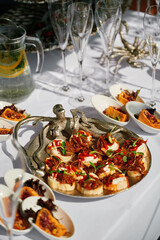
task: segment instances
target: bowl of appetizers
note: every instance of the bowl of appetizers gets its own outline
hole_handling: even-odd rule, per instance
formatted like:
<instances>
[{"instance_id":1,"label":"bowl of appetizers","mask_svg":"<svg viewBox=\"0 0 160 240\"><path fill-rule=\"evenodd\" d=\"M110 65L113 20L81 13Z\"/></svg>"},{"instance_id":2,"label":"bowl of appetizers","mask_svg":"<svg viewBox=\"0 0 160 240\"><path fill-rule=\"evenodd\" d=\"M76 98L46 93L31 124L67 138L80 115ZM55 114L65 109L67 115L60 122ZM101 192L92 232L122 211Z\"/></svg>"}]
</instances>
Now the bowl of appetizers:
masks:
<instances>
[{"instance_id":1,"label":"bowl of appetizers","mask_svg":"<svg viewBox=\"0 0 160 240\"><path fill-rule=\"evenodd\" d=\"M41 196L46 197L52 199L52 201L55 201L55 196L53 192L49 186L43 181L37 177L31 174L25 172L24 174L23 181L23 186L21 190L20 195L19 197L22 201L28 197L35 196ZM4 174L4 179L6 184L10 189L14 191L14 190L17 186L18 182L18 177L21 173L21 169L17 169L12 169L6 172L5 176Z\"/></svg>"},{"instance_id":2,"label":"bowl of appetizers","mask_svg":"<svg viewBox=\"0 0 160 240\"><path fill-rule=\"evenodd\" d=\"M126 110L124 106L123 106L113 99L109 97L102 95L94 95L91 100L92 104L94 107L100 114L104 119L105 120L111 123L118 124L116 125L124 126L128 124L130 119L130 117Z\"/></svg>"},{"instance_id":3,"label":"bowl of appetizers","mask_svg":"<svg viewBox=\"0 0 160 240\"><path fill-rule=\"evenodd\" d=\"M155 134L160 133L160 114L155 110L157 109L152 108L148 105L143 103L137 102L128 102L126 105L126 109L129 114L131 117L144 132Z\"/></svg>"},{"instance_id":4,"label":"bowl of appetizers","mask_svg":"<svg viewBox=\"0 0 160 240\"><path fill-rule=\"evenodd\" d=\"M14 125L15 125L21 120L27 118L25 117L29 117L29 115L24 109L20 109L19 107L14 104L8 102L2 101L0 101L0 119L4 119L8 122Z\"/></svg>"},{"instance_id":5,"label":"bowl of appetizers","mask_svg":"<svg viewBox=\"0 0 160 240\"><path fill-rule=\"evenodd\" d=\"M74 225L71 218L70 217L67 213L50 199L43 197L38 197L34 196L24 200L22 203L22 210L25 217L35 229L41 233L44 237L50 239L50 240L57 239L67 239L71 238L74 234L75 230Z\"/></svg>"},{"instance_id":6,"label":"bowl of appetizers","mask_svg":"<svg viewBox=\"0 0 160 240\"><path fill-rule=\"evenodd\" d=\"M144 103L143 99L139 96L140 94L140 89L138 89L135 91L134 91L126 86L126 85L119 84L116 84L112 85L109 89L111 96L122 105L126 105L127 102L133 101L142 102Z\"/></svg>"},{"instance_id":7,"label":"bowl of appetizers","mask_svg":"<svg viewBox=\"0 0 160 240\"><path fill-rule=\"evenodd\" d=\"M13 131L13 125L8 122L4 119L0 119L0 142L2 142L7 141L10 137Z\"/></svg>"},{"instance_id":8,"label":"bowl of appetizers","mask_svg":"<svg viewBox=\"0 0 160 240\"><path fill-rule=\"evenodd\" d=\"M32 228L32 226L25 218L21 212L21 200L19 200L17 209L16 213L12 230L12 233L15 235L22 235L26 234L30 232ZM2 184L0 184L0 194L2 199L3 197L6 201L7 204L8 202L7 200L11 194L13 194L13 191L6 186ZM0 215L0 224L3 228L7 229L5 224L3 220Z\"/></svg>"}]
</instances>

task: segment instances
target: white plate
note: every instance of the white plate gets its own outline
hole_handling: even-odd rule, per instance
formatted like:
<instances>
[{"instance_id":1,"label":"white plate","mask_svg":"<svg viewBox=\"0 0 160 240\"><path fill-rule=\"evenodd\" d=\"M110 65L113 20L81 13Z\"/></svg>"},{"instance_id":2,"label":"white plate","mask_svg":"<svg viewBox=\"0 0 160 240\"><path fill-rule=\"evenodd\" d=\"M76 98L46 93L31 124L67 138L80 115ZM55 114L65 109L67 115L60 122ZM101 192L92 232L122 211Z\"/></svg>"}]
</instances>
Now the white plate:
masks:
<instances>
[{"instance_id":1,"label":"white plate","mask_svg":"<svg viewBox=\"0 0 160 240\"><path fill-rule=\"evenodd\" d=\"M105 120L111 123L116 124L122 126L124 126L129 123L130 118L128 114L127 114L128 116L128 121L126 122L119 121L109 117L103 113L104 110L110 106L113 106L118 108L122 108L122 110L126 113L127 113L125 109L123 106L113 99L112 99L109 97L102 95L94 95L91 100L92 104L95 108Z\"/></svg>"},{"instance_id":2,"label":"white plate","mask_svg":"<svg viewBox=\"0 0 160 240\"><path fill-rule=\"evenodd\" d=\"M13 104L8 102L2 101L0 101L0 109L2 109L6 106L10 106ZM9 120L5 118L1 117L0 118L1 119L5 119L5 120L13 125L15 125L19 122L17 121ZM28 114L25 110L23 114L26 116L30 115ZM20 109L16 104L15 107L19 110L23 110L21 109Z\"/></svg>"},{"instance_id":3,"label":"white plate","mask_svg":"<svg viewBox=\"0 0 160 240\"><path fill-rule=\"evenodd\" d=\"M17 179L19 174L21 173L21 169L12 169L8 171L7 172L4 177L5 182L7 186L11 189L13 189L15 185L16 179ZM44 196L53 200L54 202L55 200L55 196L53 192L49 186L37 177L31 174L27 173L25 173L24 176L23 182L27 181L25 180L33 179L37 180L37 179L39 180L41 185L43 185L43 189L46 189L45 193L44 191Z\"/></svg>"},{"instance_id":4,"label":"white plate","mask_svg":"<svg viewBox=\"0 0 160 240\"><path fill-rule=\"evenodd\" d=\"M32 218L29 218L28 220L32 225L37 230L45 237L51 240L56 239L68 239L74 235L75 230L74 225L71 219L67 213L56 204L53 202L56 205L57 211L53 211L54 217L62 224L66 227L68 233L69 231L70 235L69 237L64 236L60 237L56 237L47 233L41 229L34 223ZM41 198L42 199L45 201L49 200L48 199L44 197L37 197L33 196L33 197L26 198L22 203L22 210L23 212L28 209L32 208L36 212L42 208L41 206L37 205L37 200Z\"/></svg>"},{"instance_id":5,"label":"white plate","mask_svg":"<svg viewBox=\"0 0 160 240\"><path fill-rule=\"evenodd\" d=\"M0 198L3 197L7 197L11 195L12 194L13 194L12 190L10 189L6 186L2 184L0 184ZM26 234L30 232L32 228L32 226L30 226L30 227L24 230L22 230L12 229L13 234L18 235L22 235ZM0 225L6 229L6 227L0 220Z\"/></svg>"},{"instance_id":6,"label":"white plate","mask_svg":"<svg viewBox=\"0 0 160 240\"><path fill-rule=\"evenodd\" d=\"M109 89L111 95L115 100L121 104L122 107L123 104L117 99L118 93L119 95L122 91L127 90L131 93L133 90L129 89L128 86L121 84L116 84L112 85ZM140 96L138 96L137 99L138 102L144 102ZM138 91L138 88L137 89Z\"/></svg>"},{"instance_id":7,"label":"white plate","mask_svg":"<svg viewBox=\"0 0 160 240\"><path fill-rule=\"evenodd\" d=\"M142 130L148 133L156 134L160 133L160 129L157 129L149 126L145 124L138 120L135 116L135 114L139 114L142 109L152 108L146 104L138 102L131 101L133 102L128 102L126 105L126 109L128 113L129 113L132 118ZM160 114L157 112L155 112L155 116L159 118L160 120Z\"/></svg>"},{"instance_id":8,"label":"white plate","mask_svg":"<svg viewBox=\"0 0 160 240\"><path fill-rule=\"evenodd\" d=\"M13 128L13 125L4 119L1 118L0 121L0 128L8 128L9 129ZM11 134L0 134L0 142L3 142L8 140L11 136Z\"/></svg>"}]
</instances>

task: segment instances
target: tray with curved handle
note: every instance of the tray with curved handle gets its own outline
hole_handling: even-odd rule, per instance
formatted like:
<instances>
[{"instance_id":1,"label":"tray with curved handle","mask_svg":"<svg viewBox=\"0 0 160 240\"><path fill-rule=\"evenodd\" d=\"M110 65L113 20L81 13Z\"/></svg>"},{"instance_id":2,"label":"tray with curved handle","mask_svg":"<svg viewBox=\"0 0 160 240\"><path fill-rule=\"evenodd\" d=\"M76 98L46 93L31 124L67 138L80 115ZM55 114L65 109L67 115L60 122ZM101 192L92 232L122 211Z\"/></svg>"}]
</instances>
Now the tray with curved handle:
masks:
<instances>
[{"instance_id":1,"label":"tray with curved handle","mask_svg":"<svg viewBox=\"0 0 160 240\"><path fill-rule=\"evenodd\" d=\"M135 138L139 138L139 136L126 128L110 123L97 119L91 118L87 118L84 113L78 110L74 109L71 110L72 118L65 117L65 111L62 105L58 104L53 107L53 111L57 117L31 116L21 121L15 126L13 134L13 141L16 146L21 148L26 157L27 166L32 173L38 177L46 181L45 163L45 159L49 156L46 151L46 146L56 138L69 139L73 132L80 130L88 131L92 136L93 139L97 139L98 137L107 133L113 130L112 134L116 139L121 147L125 140L131 137ZM44 126L40 132L29 144L28 148L21 146L18 140L18 132L21 126L29 122L32 121L34 126L40 122L48 121L48 123ZM70 192L66 190L66 192L55 189L53 190L57 192L66 195L76 197L90 198L94 198L105 197L113 195L118 193L105 194L92 196L85 196L76 190ZM149 150L147 146L147 160L148 172L150 168L151 164L151 155ZM130 188L132 185L136 185L131 183Z\"/></svg>"}]
</instances>

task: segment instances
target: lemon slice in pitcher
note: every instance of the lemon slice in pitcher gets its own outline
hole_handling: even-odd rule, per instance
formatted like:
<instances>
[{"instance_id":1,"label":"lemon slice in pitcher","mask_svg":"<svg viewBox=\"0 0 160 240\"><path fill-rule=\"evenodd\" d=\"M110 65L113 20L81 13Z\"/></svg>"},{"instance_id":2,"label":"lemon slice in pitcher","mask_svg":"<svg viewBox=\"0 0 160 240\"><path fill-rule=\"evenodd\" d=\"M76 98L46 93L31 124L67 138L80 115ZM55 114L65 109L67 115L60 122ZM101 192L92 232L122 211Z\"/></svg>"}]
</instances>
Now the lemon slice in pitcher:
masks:
<instances>
[{"instance_id":1,"label":"lemon slice in pitcher","mask_svg":"<svg viewBox=\"0 0 160 240\"><path fill-rule=\"evenodd\" d=\"M7 78L12 78L17 76L21 74L24 70L26 66L27 62L25 51L24 50L20 52L15 52L11 51L7 52L1 52L0 55L0 76ZM11 54L12 52L12 56Z\"/></svg>"}]
</instances>

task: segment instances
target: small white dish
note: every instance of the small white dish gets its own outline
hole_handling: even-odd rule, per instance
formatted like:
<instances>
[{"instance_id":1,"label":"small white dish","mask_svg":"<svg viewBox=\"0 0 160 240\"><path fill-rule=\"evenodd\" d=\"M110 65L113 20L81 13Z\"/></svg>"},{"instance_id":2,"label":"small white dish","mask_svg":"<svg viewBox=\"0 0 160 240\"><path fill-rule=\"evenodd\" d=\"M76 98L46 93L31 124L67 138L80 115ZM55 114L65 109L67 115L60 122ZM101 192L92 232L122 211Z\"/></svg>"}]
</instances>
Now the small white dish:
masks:
<instances>
[{"instance_id":1,"label":"small white dish","mask_svg":"<svg viewBox=\"0 0 160 240\"><path fill-rule=\"evenodd\" d=\"M128 86L121 84L116 84L112 85L109 89L111 95L115 100L121 104L122 107L123 104L117 99L118 93L119 95L122 91L127 90L131 93L132 92L134 91L130 89L129 90ZM144 104L144 102L140 96L138 96L137 99L138 102L143 102Z\"/></svg>"},{"instance_id":2,"label":"small white dish","mask_svg":"<svg viewBox=\"0 0 160 240\"><path fill-rule=\"evenodd\" d=\"M11 195L12 193L13 195L13 191L6 186L2 184L0 184L0 199L3 197L7 197ZM16 235L22 235L26 234L30 232L32 228L32 225L30 225L30 227L24 230L22 230L12 229L12 233ZM3 222L0 221L0 225L4 228L6 229L5 223L4 225Z\"/></svg>"},{"instance_id":3,"label":"small white dish","mask_svg":"<svg viewBox=\"0 0 160 240\"><path fill-rule=\"evenodd\" d=\"M69 231L70 235L71 236L66 236L58 237L51 235L48 233L47 233L41 229L33 222L33 218L29 218L28 220L36 230L40 232L43 236L51 240L56 239L67 239L71 238L74 234L75 230L74 225L71 219L67 213L56 204L53 201L53 203L56 207L57 211L53 210L54 217L58 220L60 224L63 224L66 228L68 233ZM27 198L22 202L22 211L25 212L25 210L32 208L35 212L39 211L42 207L38 205L37 204L38 199L42 199L43 201L47 201L48 199L44 197L33 197L35 196Z\"/></svg>"},{"instance_id":4,"label":"small white dish","mask_svg":"<svg viewBox=\"0 0 160 240\"><path fill-rule=\"evenodd\" d=\"M2 101L0 101L0 109L2 109L6 106L10 106L13 104L8 102ZM11 120L1 117L0 118L0 119L4 119L8 122L15 126L18 122L18 121ZM23 114L26 116L26 117L30 115L28 114L25 110ZM21 109L20 109L16 104L15 107L19 110L23 110Z\"/></svg>"},{"instance_id":5,"label":"small white dish","mask_svg":"<svg viewBox=\"0 0 160 240\"><path fill-rule=\"evenodd\" d=\"M13 128L13 125L4 119L0 119L0 128L4 128L11 129ZM11 134L0 134L0 142L3 142L8 140L11 136Z\"/></svg>"},{"instance_id":6,"label":"small white dish","mask_svg":"<svg viewBox=\"0 0 160 240\"><path fill-rule=\"evenodd\" d=\"M94 95L91 100L92 104L95 108L100 114L104 119L105 120L111 123L116 124L122 126L124 126L128 124L130 120L130 117L123 106L113 99L109 97L102 95ZM110 117L103 113L104 110L110 106L113 106L118 108L122 108L123 112L127 113L128 117L128 121L125 122L119 121Z\"/></svg>"},{"instance_id":7,"label":"small white dish","mask_svg":"<svg viewBox=\"0 0 160 240\"><path fill-rule=\"evenodd\" d=\"M126 105L126 109L127 111L131 117L143 131L148 132L146 133L156 134L160 133L160 129L154 128L147 125L138 120L135 116L135 114L139 114L141 111L143 109L152 108L146 104L138 102L131 101L133 102L128 102ZM159 118L160 120L160 114L157 112L155 112L155 116Z\"/></svg>"},{"instance_id":8,"label":"small white dish","mask_svg":"<svg viewBox=\"0 0 160 240\"><path fill-rule=\"evenodd\" d=\"M44 196L53 200L54 202L55 200L55 196L53 192L49 186L47 184L37 177L31 174L27 173L25 173L24 176L23 182L24 182L30 179L39 180L40 183L46 191L44 192ZM7 186L11 189L14 189L15 184L19 174L21 173L21 169L12 169L8 171L7 172L4 177L5 182Z\"/></svg>"}]
</instances>

